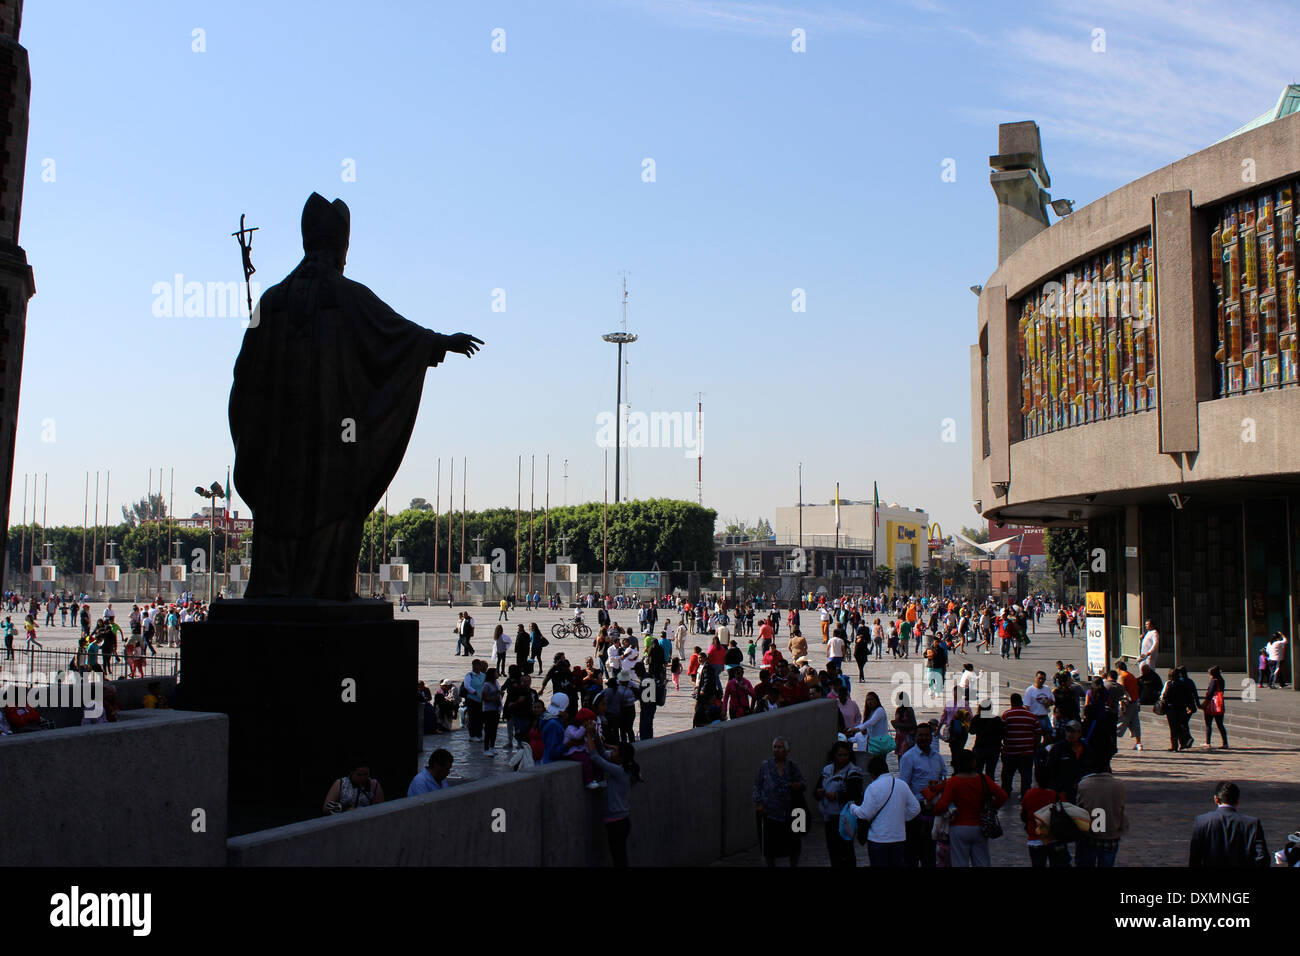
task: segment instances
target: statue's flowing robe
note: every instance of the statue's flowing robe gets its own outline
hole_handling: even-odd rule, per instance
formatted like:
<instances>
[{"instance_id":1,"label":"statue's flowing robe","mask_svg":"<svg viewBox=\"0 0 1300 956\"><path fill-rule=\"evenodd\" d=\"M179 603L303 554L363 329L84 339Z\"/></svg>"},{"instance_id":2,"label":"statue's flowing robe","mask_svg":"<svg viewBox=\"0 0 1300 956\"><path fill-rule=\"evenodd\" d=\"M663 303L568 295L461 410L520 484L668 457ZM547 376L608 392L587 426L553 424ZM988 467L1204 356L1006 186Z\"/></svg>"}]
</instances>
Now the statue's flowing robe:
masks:
<instances>
[{"instance_id":1,"label":"statue's flowing robe","mask_svg":"<svg viewBox=\"0 0 1300 956\"><path fill-rule=\"evenodd\" d=\"M402 318L363 285L345 278L328 262L309 254L284 281L265 291L236 361L228 417L235 450L234 485L253 512L255 523L251 575L246 597L354 598L355 576L363 522L389 485L401 462L417 416L426 369L445 359L445 337Z\"/></svg>"}]
</instances>

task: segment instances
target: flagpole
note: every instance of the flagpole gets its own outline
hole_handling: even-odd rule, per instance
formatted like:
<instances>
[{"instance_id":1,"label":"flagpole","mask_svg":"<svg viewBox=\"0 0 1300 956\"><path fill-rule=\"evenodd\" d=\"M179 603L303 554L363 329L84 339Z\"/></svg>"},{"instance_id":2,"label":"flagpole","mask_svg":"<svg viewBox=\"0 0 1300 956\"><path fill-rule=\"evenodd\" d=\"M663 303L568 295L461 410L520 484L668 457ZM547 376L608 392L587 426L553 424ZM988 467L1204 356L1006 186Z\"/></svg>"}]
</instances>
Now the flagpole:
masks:
<instances>
[{"instance_id":1,"label":"flagpole","mask_svg":"<svg viewBox=\"0 0 1300 956\"><path fill-rule=\"evenodd\" d=\"M28 483L29 475L24 472L24 486L23 517L20 535L20 548L18 564L20 574L22 573L24 564L24 558L26 550Z\"/></svg>"},{"instance_id":2,"label":"flagpole","mask_svg":"<svg viewBox=\"0 0 1300 956\"><path fill-rule=\"evenodd\" d=\"M449 602L452 602L452 571L451 554L452 524L454 509L454 456L449 458L449 503L448 536L446 556L448 580L447 584Z\"/></svg>"},{"instance_id":3,"label":"flagpole","mask_svg":"<svg viewBox=\"0 0 1300 956\"><path fill-rule=\"evenodd\" d=\"M544 535L543 558L543 566L544 568L548 557L549 531L549 461L550 457L547 453L546 460L545 505L544 506Z\"/></svg>"},{"instance_id":4,"label":"flagpole","mask_svg":"<svg viewBox=\"0 0 1300 956\"><path fill-rule=\"evenodd\" d=\"M608 489L609 485L608 474L608 448L604 454L605 461L604 466L604 499L602 517L602 531L603 535L602 552L602 582L601 597L602 605L606 598L608 591L608 523L607 519L608 511Z\"/></svg>"},{"instance_id":5,"label":"flagpole","mask_svg":"<svg viewBox=\"0 0 1300 956\"><path fill-rule=\"evenodd\" d=\"M517 604L520 579L519 553L520 543L520 526L522 455L520 454L517 459L517 499L516 514L515 567L514 577L515 581L515 599ZM531 600L531 590L528 596Z\"/></svg>"},{"instance_id":6,"label":"flagpole","mask_svg":"<svg viewBox=\"0 0 1300 956\"><path fill-rule=\"evenodd\" d=\"M96 492L94 518L95 522L92 534L92 561L96 560L98 550L99 492L99 473L97 470L96 475Z\"/></svg>"},{"instance_id":7,"label":"flagpole","mask_svg":"<svg viewBox=\"0 0 1300 956\"><path fill-rule=\"evenodd\" d=\"M89 472L87 469L86 473L84 497L83 498L83 526L82 545L80 590L84 593L85 576L86 536L89 513Z\"/></svg>"},{"instance_id":8,"label":"flagpole","mask_svg":"<svg viewBox=\"0 0 1300 956\"><path fill-rule=\"evenodd\" d=\"M174 543L175 534L174 493L174 466L170 469L169 478L169 497L168 512L169 526L168 530L169 540L169 555ZM160 467L160 491L161 489L161 478L162 470ZM191 589L187 586L184 590L188 592Z\"/></svg>"},{"instance_id":9,"label":"flagpole","mask_svg":"<svg viewBox=\"0 0 1300 956\"><path fill-rule=\"evenodd\" d=\"M469 508L469 458L460 458L460 563L465 564L465 513ZM465 583L461 580L460 587L460 596L462 601L465 595Z\"/></svg>"},{"instance_id":10,"label":"flagpole","mask_svg":"<svg viewBox=\"0 0 1300 956\"><path fill-rule=\"evenodd\" d=\"M836 483L835 502L836 514L836 534L834 560L834 574L837 580L836 590L838 591L838 578L839 574L838 561L838 552L840 544L840 489L838 480Z\"/></svg>"},{"instance_id":11,"label":"flagpole","mask_svg":"<svg viewBox=\"0 0 1300 956\"><path fill-rule=\"evenodd\" d=\"M437 477L435 493L435 532L433 545L434 557L433 573L434 577L434 587L432 600L436 602L438 598L439 586L438 568L439 546L439 523L440 496L441 460L439 457L437 467Z\"/></svg>"},{"instance_id":12,"label":"flagpole","mask_svg":"<svg viewBox=\"0 0 1300 956\"><path fill-rule=\"evenodd\" d=\"M529 580L528 588L530 595L533 590L534 537L535 493L535 454L531 457L530 470L530 516L529 539L529 566L528 570Z\"/></svg>"},{"instance_id":13,"label":"flagpole","mask_svg":"<svg viewBox=\"0 0 1300 956\"><path fill-rule=\"evenodd\" d=\"M881 564L878 554L877 545L879 522L879 516L878 512L879 506L878 484L873 480L873 536L872 543L873 565L878 566ZM875 570L873 566L873 579L875 579ZM879 581L876 580L877 589L879 589Z\"/></svg>"},{"instance_id":14,"label":"flagpole","mask_svg":"<svg viewBox=\"0 0 1300 956\"><path fill-rule=\"evenodd\" d=\"M229 542L230 520L230 478L231 466L228 466L228 472L225 493L225 512L224 519L225 529L223 549L223 564L227 587L229 587Z\"/></svg>"}]
</instances>

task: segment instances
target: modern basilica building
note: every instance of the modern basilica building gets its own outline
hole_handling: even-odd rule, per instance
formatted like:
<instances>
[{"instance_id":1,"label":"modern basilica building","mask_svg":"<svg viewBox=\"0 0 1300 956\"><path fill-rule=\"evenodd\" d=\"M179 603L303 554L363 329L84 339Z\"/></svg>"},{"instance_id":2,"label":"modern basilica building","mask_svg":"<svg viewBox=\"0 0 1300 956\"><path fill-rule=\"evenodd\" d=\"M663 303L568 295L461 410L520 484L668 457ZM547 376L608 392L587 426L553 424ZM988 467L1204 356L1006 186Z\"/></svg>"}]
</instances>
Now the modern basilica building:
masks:
<instances>
[{"instance_id":1,"label":"modern basilica building","mask_svg":"<svg viewBox=\"0 0 1300 956\"><path fill-rule=\"evenodd\" d=\"M1003 124L990 181L999 203L998 267L979 291L978 341L971 349L974 504L992 522L1087 527L1093 556L1089 590L1105 592L1108 642L1112 659L1120 653L1120 625L1139 627L1150 618L1162 636L1158 667L1219 665L1253 674L1260 648L1276 630L1290 637L1300 591L1300 345L1296 260L1300 199L1300 85L1288 86L1274 109L1205 150L1144 176L1077 210L1057 202L1058 222L1048 225L1049 182L1036 123Z\"/></svg>"}]
</instances>

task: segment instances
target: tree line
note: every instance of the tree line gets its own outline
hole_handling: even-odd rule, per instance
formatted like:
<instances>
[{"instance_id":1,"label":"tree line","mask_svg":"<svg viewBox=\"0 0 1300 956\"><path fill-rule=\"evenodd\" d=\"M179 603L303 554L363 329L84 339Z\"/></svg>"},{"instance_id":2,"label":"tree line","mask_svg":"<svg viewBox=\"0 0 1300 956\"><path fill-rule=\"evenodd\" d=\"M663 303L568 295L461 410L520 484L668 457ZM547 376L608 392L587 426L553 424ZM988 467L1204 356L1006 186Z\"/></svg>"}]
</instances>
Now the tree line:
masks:
<instances>
[{"instance_id":1,"label":"tree line","mask_svg":"<svg viewBox=\"0 0 1300 956\"><path fill-rule=\"evenodd\" d=\"M490 562L494 549L504 549L508 571L521 570L544 574L544 565L560 556L560 540L565 537L565 549L581 572L601 571L604 537L601 502L559 507L518 516L519 547L516 561L516 511L507 507L442 515L416 506L387 516L380 507L366 521L357 562L363 572L385 561L385 541L389 557L395 553L395 539L401 537L400 551L414 573L433 572L437 553L437 570L446 573L449 542L453 570L459 568L463 527L465 561L480 553ZM608 507L608 566L610 570L672 570L677 561L685 572L697 568L706 578L714 560L713 530L717 512L691 502L671 499L647 499L619 503ZM103 560L105 539L117 542L117 559L124 570L156 568L177 554L169 543L180 543L179 555L192 567L194 549L209 550L209 529L171 527L164 521L135 520L85 531L84 562L87 575ZM62 574L79 574L83 565L83 527L75 526L42 527L31 524L10 526L7 545L9 568L26 574L26 566L42 558L41 540L52 546L52 558ZM209 565L224 572L226 536L219 527ZM230 539L231 562L238 562L244 550L233 534ZM481 536L481 552L473 538Z\"/></svg>"}]
</instances>

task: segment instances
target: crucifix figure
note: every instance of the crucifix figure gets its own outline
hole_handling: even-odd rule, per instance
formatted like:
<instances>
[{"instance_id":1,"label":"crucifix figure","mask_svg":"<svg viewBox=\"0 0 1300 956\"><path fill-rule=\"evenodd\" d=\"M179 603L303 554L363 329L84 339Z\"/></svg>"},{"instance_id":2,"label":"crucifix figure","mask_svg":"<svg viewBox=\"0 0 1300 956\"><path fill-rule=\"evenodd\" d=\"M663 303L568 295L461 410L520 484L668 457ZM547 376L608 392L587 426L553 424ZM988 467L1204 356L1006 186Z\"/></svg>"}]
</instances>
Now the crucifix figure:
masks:
<instances>
[{"instance_id":1,"label":"crucifix figure","mask_svg":"<svg viewBox=\"0 0 1300 956\"><path fill-rule=\"evenodd\" d=\"M236 237L241 249L242 263L245 279L247 297L250 319L252 315L251 288L249 281L252 275L257 271L251 262L252 232L257 231L259 227L245 227L245 214L241 214L239 231L230 235Z\"/></svg>"},{"instance_id":2,"label":"crucifix figure","mask_svg":"<svg viewBox=\"0 0 1300 956\"><path fill-rule=\"evenodd\" d=\"M481 542L484 540L484 537L481 533L471 538L475 543L477 552L474 559L476 564L481 562L482 554Z\"/></svg>"}]
</instances>

